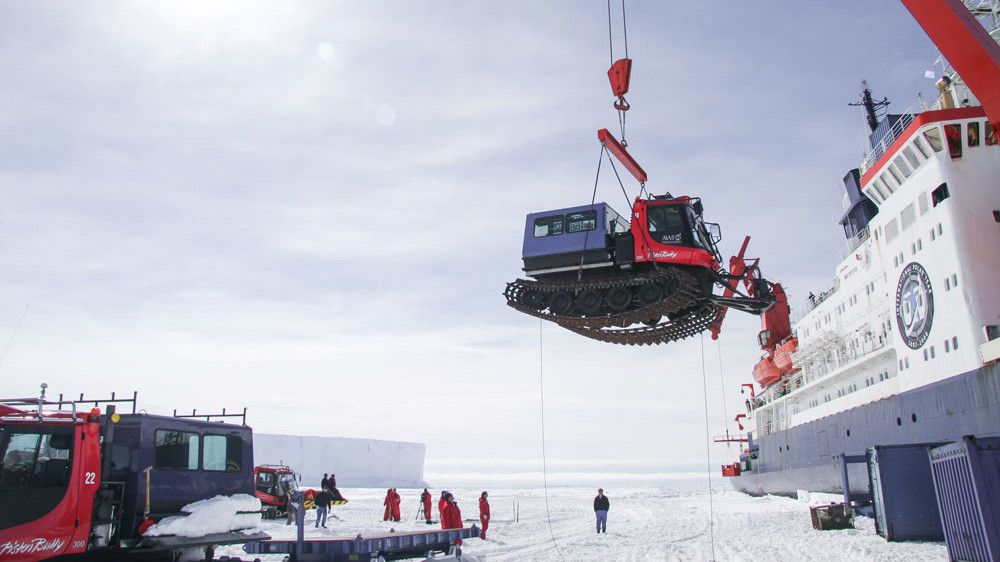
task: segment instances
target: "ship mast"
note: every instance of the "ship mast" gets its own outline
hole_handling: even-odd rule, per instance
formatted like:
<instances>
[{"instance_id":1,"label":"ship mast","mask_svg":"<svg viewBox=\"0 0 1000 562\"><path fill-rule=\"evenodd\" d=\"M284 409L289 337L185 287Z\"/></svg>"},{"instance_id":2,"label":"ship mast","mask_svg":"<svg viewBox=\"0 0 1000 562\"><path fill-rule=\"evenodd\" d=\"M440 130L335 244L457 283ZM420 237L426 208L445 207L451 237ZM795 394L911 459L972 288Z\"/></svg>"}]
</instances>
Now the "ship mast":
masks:
<instances>
[{"instance_id":1,"label":"ship mast","mask_svg":"<svg viewBox=\"0 0 1000 562\"><path fill-rule=\"evenodd\" d=\"M863 90L861 96L861 102L847 104L851 106L860 106L865 108L866 121L872 133L877 129L879 123L879 119L877 114L877 110L884 107L887 107L890 103L886 97L879 101L874 101L871 91L865 79L862 83Z\"/></svg>"}]
</instances>

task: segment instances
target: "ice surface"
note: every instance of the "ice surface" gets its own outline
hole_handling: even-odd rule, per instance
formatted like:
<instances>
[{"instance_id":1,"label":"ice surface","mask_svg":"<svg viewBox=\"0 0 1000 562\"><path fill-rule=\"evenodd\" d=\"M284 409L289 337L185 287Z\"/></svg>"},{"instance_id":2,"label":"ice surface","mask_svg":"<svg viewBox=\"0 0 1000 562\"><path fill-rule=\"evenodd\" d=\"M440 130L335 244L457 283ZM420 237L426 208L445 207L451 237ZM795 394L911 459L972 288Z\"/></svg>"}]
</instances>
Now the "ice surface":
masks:
<instances>
[{"instance_id":1,"label":"ice surface","mask_svg":"<svg viewBox=\"0 0 1000 562\"><path fill-rule=\"evenodd\" d=\"M262 503L255 497L243 494L230 496L217 496L186 505L180 510L190 515L166 517L148 529L144 535L150 536L171 535L186 537L197 537L209 534L257 528L262 520L259 513L239 514L244 511L259 511Z\"/></svg>"},{"instance_id":2,"label":"ice surface","mask_svg":"<svg viewBox=\"0 0 1000 562\"><path fill-rule=\"evenodd\" d=\"M333 472L336 476L338 487L378 486L395 487L414 487L423 486L424 457L426 449L425 444L335 437L298 436L254 433L254 458L256 464L287 464L301 474L304 482L320 482L323 474Z\"/></svg>"},{"instance_id":3,"label":"ice surface","mask_svg":"<svg viewBox=\"0 0 1000 562\"><path fill-rule=\"evenodd\" d=\"M596 490L590 486L549 487L549 510L555 545L550 535L543 492L540 488L497 487L488 489L493 517L487 540L467 539L462 552L478 557L483 562L649 561L700 560L739 561L833 561L854 560L927 562L947 559L944 543L890 543L875 534L873 520L858 516L855 530L817 531L811 528L808 504L793 499L770 496L757 498L718 487L713 495L715 554L709 531L709 497L704 484L687 479L660 486L636 486L621 488L604 486L611 500L607 534L595 534L592 500ZM419 489L401 489L403 522L382 522L384 489L345 489L351 503L333 508L331 513L339 518L329 520L326 529L314 527L315 511L307 514L306 538L326 538L387 531L392 528L409 531L432 528L417 519ZM478 519L478 499L482 487L449 487L447 482L436 482L456 494L465 519ZM263 523L261 530L277 538L294 538L295 528L280 521ZM218 554L245 555L239 547L229 547ZM520 506L520 522L513 522L515 502ZM440 487L431 490L437 498Z\"/></svg>"}]
</instances>

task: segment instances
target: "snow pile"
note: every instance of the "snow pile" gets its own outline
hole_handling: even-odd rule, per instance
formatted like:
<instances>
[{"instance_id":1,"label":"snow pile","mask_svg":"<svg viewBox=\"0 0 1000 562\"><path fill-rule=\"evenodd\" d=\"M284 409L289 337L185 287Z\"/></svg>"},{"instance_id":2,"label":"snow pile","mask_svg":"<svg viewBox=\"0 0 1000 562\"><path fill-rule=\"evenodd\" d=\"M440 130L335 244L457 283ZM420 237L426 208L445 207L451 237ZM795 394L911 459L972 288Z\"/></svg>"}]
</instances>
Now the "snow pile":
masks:
<instances>
[{"instance_id":1,"label":"snow pile","mask_svg":"<svg viewBox=\"0 0 1000 562\"><path fill-rule=\"evenodd\" d=\"M818 492L811 492L803 490L797 490L797 498L799 502L804 503L810 506L826 505L831 504L843 503L844 499L843 494L837 494Z\"/></svg>"},{"instance_id":2,"label":"snow pile","mask_svg":"<svg viewBox=\"0 0 1000 562\"><path fill-rule=\"evenodd\" d=\"M335 473L338 487L378 486L393 487L422 487L424 483L424 462L426 449L425 444L350 438L267 434L254 432L254 458L256 464L286 464L302 475L303 482L319 482L325 473Z\"/></svg>"},{"instance_id":3,"label":"snow pile","mask_svg":"<svg viewBox=\"0 0 1000 562\"><path fill-rule=\"evenodd\" d=\"M242 512L255 512L261 510L261 501L255 497L243 494L230 496L218 496L188 504L180 510L190 514L186 516L173 516L165 518L148 529L144 535L151 536L173 535L185 537L198 537L210 534L244 530L259 527L262 516L258 513L238 513Z\"/></svg>"}]
</instances>

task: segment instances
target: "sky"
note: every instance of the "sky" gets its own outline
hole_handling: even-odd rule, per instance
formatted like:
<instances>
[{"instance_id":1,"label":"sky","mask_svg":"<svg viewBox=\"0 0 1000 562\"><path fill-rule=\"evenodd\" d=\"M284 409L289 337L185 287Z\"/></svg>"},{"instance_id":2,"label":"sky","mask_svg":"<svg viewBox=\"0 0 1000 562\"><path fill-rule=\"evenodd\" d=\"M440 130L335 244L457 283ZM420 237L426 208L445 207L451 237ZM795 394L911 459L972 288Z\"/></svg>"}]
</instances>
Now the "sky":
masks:
<instances>
[{"instance_id":1,"label":"sky","mask_svg":"<svg viewBox=\"0 0 1000 562\"><path fill-rule=\"evenodd\" d=\"M0 396L32 396L45 381L51 394L139 393L139 407L150 413L249 409L248 423L261 432L373 438L427 443L428 463L535 463L541 456L543 396L546 458L589 466L632 461L666 471L696 467L735 459L736 449L706 444L706 393L709 435L722 434L744 400L738 393L757 359L758 318L730 312L719 342L698 338L654 348L617 347L592 341L511 310L501 295L506 282L518 277L525 214L590 202L599 150L595 130L617 124L606 73L609 64L607 3L594 1L216 2L59 2L16 0L0 4L0 136ZM722 253L732 255L746 234L767 278L783 283L794 305L829 284L841 245L841 178L865 156L867 135L857 101L863 78L898 111L933 97L933 81L925 77L938 53L900 2L627 2L629 55L634 59L627 126L629 149L649 174L648 190L703 197L707 220L722 224ZM596 197L621 211L629 204L612 175L602 175Z\"/></svg>"}]
</instances>

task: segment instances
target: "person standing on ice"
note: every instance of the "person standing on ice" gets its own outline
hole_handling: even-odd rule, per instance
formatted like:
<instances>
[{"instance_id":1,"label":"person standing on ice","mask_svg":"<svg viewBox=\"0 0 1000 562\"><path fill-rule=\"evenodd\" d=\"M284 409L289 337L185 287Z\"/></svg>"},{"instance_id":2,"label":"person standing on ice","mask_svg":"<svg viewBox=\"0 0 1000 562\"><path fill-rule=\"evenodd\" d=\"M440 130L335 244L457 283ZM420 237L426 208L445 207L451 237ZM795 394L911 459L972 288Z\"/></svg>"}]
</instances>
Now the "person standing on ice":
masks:
<instances>
[{"instance_id":1,"label":"person standing on ice","mask_svg":"<svg viewBox=\"0 0 1000 562\"><path fill-rule=\"evenodd\" d=\"M607 532L606 531L607 514L609 509L609 499L603 494L603 489L599 489L597 495L594 500L594 510L596 514L596 523L597 533Z\"/></svg>"},{"instance_id":2,"label":"person standing on ice","mask_svg":"<svg viewBox=\"0 0 1000 562\"><path fill-rule=\"evenodd\" d=\"M328 475L327 473L324 473L323 477L321 481L321 490L328 491L330 487Z\"/></svg>"},{"instance_id":3,"label":"person standing on ice","mask_svg":"<svg viewBox=\"0 0 1000 562\"><path fill-rule=\"evenodd\" d=\"M389 488L383 503L385 504L384 516L383 521L389 521L392 515L393 497L393 489Z\"/></svg>"},{"instance_id":4,"label":"person standing on ice","mask_svg":"<svg viewBox=\"0 0 1000 562\"><path fill-rule=\"evenodd\" d=\"M392 500L392 517L393 521L397 522L401 521L401 511L400 507L401 503L401 497L395 488L391 489L393 495Z\"/></svg>"},{"instance_id":5,"label":"person standing on ice","mask_svg":"<svg viewBox=\"0 0 1000 562\"><path fill-rule=\"evenodd\" d=\"M315 495L313 500L317 510L316 527L321 527L326 528L326 523L328 511L330 507L332 496L328 490L324 489Z\"/></svg>"},{"instance_id":6,"label":"person standing on ice","mask_svg":"<svg viewBox=\"0 0 1000 562\"><path fill-rule=\"evenodd\" d=\"M483 491L479 500L479 509L480 513L479 517L482 525L480 539L486 539L486 532L488 528L490 519L490 508L488 500L488 492Z\"/></svg>"},{"instance_id":7,"label":"person standing on ice","mask_svg":"<svg viewBox=\"0 0 1000 562\"><path fill-rule=\"evenodd\" d=\"M422 504L423 512L425 518L426 524L431 524L431 513L432 497L430 493L426 487L420 497L420 500Z\"/></svg>"},{"instance_id":8,"label":"person standing on ice","mask_svg":"<svg viewBox=\"0 0 1000 562\"><path fill-rule=\"evenodd\" d=\"M456 500L452 494L448 493L446 497L446 502L442 516L442 527L445 529L459 529L463 528L463 522L461 512ZM457 538L454 543L460 547L463 541Z\"/></svg>"},{"instance_id":9,"label":"person standing on ice","mask_svg":"<svg viewBox=\"0 0 1000 562\"><path fill-rule=\"evenodd\" d=\"M438 505L439 520L443 529L447 528L445 524L444 512L448 502L447 498L449 494L446 490L442 490L441 496L439 500Z\"/></svg>"}]
</instances>

